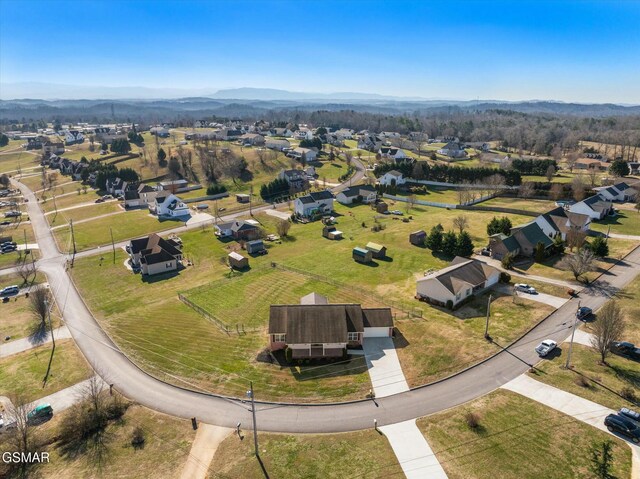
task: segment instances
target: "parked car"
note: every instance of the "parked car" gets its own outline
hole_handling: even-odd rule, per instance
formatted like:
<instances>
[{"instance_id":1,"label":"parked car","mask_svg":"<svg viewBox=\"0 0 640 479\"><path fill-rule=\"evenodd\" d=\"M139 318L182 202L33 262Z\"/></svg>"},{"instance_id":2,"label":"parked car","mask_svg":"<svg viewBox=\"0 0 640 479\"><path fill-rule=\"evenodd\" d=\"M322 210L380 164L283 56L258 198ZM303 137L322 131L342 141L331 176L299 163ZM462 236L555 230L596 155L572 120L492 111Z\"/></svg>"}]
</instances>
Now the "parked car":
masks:
<instances>
[{"instance_id":1,"label":"parked car","mask_svg":"<svg viewBox=\"0 0 640 479\"><path fill-rule=\"evenodd\" d=\"M392 209L391 214L401 216L404 214L402 211L398 210L393 210Z\"/></svg>"},{"instance_id":2,"label":"parked car","mask_svg":"<svg viewBox=\"0 0 640 479\"><path fill-rule=\"evenodd\" d=\"M640 426L627 417L616 414L610 414L605 418L604 423L607 428L610 432L616 432L627 437L636 444L640 443Z\"/></svg>"},{"instance_id":3,"label":"parked car","mask_svg":"<svg viewBox=\"0 0 640 479\"><path fill-rule=\"evenodd\" d=\"M3 247L0 249L0 253L4 254L13 252L17 250L17 247L15 246L5 246L7 247Z\"/></svg>"},{"instance_id":4,"label":"parked car","mask_svg":"<svg viewBox=\"0 0 640 479\"><path fill-rule=\"evenodd\" d=\"M518 283L514 286L517 292L518 291L524 292L530 294L537 294L537 290L533 287L527 284L522 283Z\"/></svg>"},{"instance_id":5,"label":"parked car","mask_svg":"<svg viewBox=\"0 0 640 479\"><path fill-rule=\"evenodd\" d=\"M640 425L640 412L635 411L627 408L621 408L618 413L621 416L631 420L635 422Z\"/></svg>"},{"instance_id":6,"label":"parked car","mask_svg":"<svg viewBox=\"0 0 640 479\"><path fill-rule=\"evenodd\" d=\"M105 201L103 198L99 198L95 200L95 203L101 203Z\"/></svg>"},{"instance_id":7,"label":"parked car","mask_svg":"<svg viewBox=\"0 0 640 479\"><path fill-rule=\"evenodd\" d=\"M16 285L12 285L6 287L1 290L0 291L0 296L8 296L17 295L19 292L19 287Z\"/></svg>"},{"instance_id":8,"label":"parked car","mask_svg":"<svg viewBox=\"0 0 640 479\"><path fill-rule=\"evenodd\" d=\"M535 352L536 351L540 357L545 357L557 347L557 343L550 339L545 339L535 348Z\"/></svg>"},{"instance_id":9,"label":"parked car","mask_svg":"<svg viewBox=\"0 0 640 479\"><path fill-rule=\"evenodd\" d=\"M4 226L12 224L10 223L12 222L5 220L1 222L0 221L0 225Z\"/></svg>"},{"instance_id":10,"label":"parked car","mask_svg":"<svg viewBox=\"0 0 640 479\"><path fill-rule=\"evenodd\" d=\"M27 414L27 422L36 422L39 420L49 417L53 416L53 409L50 404L46 403L45 404L41 404L37 406Z\"/></svg>"},{"instance_id":11,"label":"parked car","mask_svg":"<svg viewBox=\"0 0 640 479\"><path fill-rule=\"evenodd\" d=\"M585 307L580 307L577 311L576 315L579 320L581 320L585 319L590 316L593 312L591 308Z\"/></svg>"},{"instance_id":12,"label":"parked car","mask_svg":"<svg viewBox=\"0 0 640 479\"><path fill-rule=\"evenodd\" d=\"M483 248L481 251L481 255L486 256L490 256L491 254L490 250L487 248Z\"/></svg>"},{"instance_id":13,"label":"parked car","mask_svg":"<svg viewBox=\"0 0 640 479\"><path fill-rule=\"evenodd\" d=\"M631 358L631 359L640 360L640 347L636 347L633 343L625 342L613 342L610 347L610 349L613 353Z\"/></svg>"}]
</instances>

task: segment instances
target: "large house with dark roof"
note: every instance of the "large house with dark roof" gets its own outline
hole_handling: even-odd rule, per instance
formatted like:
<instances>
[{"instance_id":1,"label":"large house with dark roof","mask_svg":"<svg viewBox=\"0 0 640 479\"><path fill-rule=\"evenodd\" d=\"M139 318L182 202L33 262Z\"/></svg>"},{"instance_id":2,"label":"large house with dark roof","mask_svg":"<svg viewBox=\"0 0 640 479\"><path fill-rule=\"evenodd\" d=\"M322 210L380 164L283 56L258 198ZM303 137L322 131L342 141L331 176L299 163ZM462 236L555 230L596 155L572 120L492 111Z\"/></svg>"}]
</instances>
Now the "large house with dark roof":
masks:
<instances>
[{"instance_id":1,"label":"large house with dark roof","mask_svg":"<svg viewBox=\"0 0 640 479\"><path fill-rule=\"evenodd\" d=\"M133 268L141 270L142 274L149 275L164 273L177 270L182 259L182 252L180 249L180 244L173 240L161 238L158 234L154 233L146 237L131 240L128 247L128 251L130 256L130 262Z\"/></svg>"},{"instance_id":2,"label":"large house with dark roof","mask_svg":"<svg viewBox=\"0 0 640 479\"><path fill-rule=\"evenodd\" d=\"M330 304L327 298L316 293L311 293L301 299L301 305L271 305L268 332L271 351L291 349L291 359L325 358L342 357L349 347L361 347L366 338L375 337L391 337L393 333L393 317L389 308L363 308L358 304Z\"/></svg>"},{"instance_id":3,"label":"large house with dark roof","mask_svg":"<svg viewBox=\"0 0 640 479\"><path fill-rule=\"evenodd\" d=\"M606 199L610 201L615 201L620 202L631 201L637 195L636 191L632 188L625 182L620 182L610 186L606 186L594 188L598 193Z\"/></svg>"},{"instance_id":4,"label":"large house with dark roof","mask_svg":"<svg viewBox=\"0 0 640 479\"><path fill-rule=\"evenodd\" d=\"M236 220L229 222L216 224L214 228L215 230L215 235L220 238L232 238L236 240L243 240L248 241L258 239L260 236L261 232L259 227L246 221L240 220Z\"/></svg>"},{"instance_id":5,"label":"large house with dark roof","mask_svg":"<svg viewBox=\"0 0 640 479\"><path fill-rule=\"evenodd\" d=\"M316 219L325 214L331 214L333 211L333 207L334 195L328 190L317 192L313 192L295 199L294 204L294 209L295 215L301 218L312 219Z\"/></svg>"},{"instance_id":6,"label":"large house with dark roof","mask_svg":"<svg viewBox=\"0 0 640 479\"><path fill-rule=\"evenodd\" d=\"M467 156L467 153L461 146L458 142L453 142L453 141L446 144L436 152L442 155L453 158L462 158Z\"/></svg>"},{"instance_id":7,"label":"large house with dark roof","mask_svg":"<svg viewBox=\"0 0 640 479\"><path fill-rule=\"evenodd\" d=\"M565 210L563 207L558 207L538 216L535 221L545 234L550 238L554 238L559 234L563 240L566 240L567 234L571 231L579 231L588 233L591 222L590 216Z\"/></svg>"},{"instance_id":8,"label":"large house with dark roof","mask_svg":"<svg viewBox=\"0 0 640 479\"><path fill-rule=\"evenodd\" d=\"M573 204L568 208L572 212L587 215L593 220L600 220L613 213L612 201L606 199L606 197L601 194L597 194Z\"/></svg>"},{"instance_id":9,"label":"large house with dark roof","mask_svg":"<svg viewBox=\"0 0 640 479\"><path fill-rule=\"evenodd\" d=\"M377 191L372 185L357 185L345 189L337 194L336 199L339 203L347 205L356 202L361 202L367 204L374 202L377 198Z\"/></svg>"},{"instance_id":10,"label":"large house with dark roof","mask_svg":"<svg viewBox=\"0 0 640 479\"><path fill-rule=\"evenodd\" d=\"M498 283L500 276L500 270L478 260L461 257L455 257L449 266L436 272L431 273L417 280L416 293L418 297L430 303L442 306L449 304L454 307L466 299Z\"/></svg>"},{"instance_id":11,"label":"large house with dark roof","mask_svg":"<svg viewBox=\"0 0 640 479\"><path fill-rule=\"evenodd\" d=\"M164 190L165 191L158 192L152 203L149 204L149 209L158 216L167 217L178 217L190 215L188 206L178 197L168 191Z\"/></svg>"}]
</instances>

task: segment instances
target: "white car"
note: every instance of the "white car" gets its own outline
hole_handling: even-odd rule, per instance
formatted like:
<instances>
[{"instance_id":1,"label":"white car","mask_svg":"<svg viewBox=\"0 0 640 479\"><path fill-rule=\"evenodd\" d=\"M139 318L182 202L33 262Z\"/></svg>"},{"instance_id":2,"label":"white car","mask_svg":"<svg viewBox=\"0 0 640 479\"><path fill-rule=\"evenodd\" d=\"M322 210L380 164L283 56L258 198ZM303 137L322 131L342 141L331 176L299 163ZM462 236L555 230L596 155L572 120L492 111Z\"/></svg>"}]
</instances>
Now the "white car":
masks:
<instances>
[{"instance_id":1,"label":"white car","mask_svg":"<svg viewBox=\"0 0 640 479\"><path fill-rule=\"evenodd\" d=\"M527 284L519 283L514 286L516 290L530 294L537 294L537 290L533 287Z\"/></svg>"},{"instance_id":2,"label":"white car","mask_svg":"<svg viewBox=\"0 0 640 479\"><path fill-rule=\"evenodd\" d=\"M535 352L536 351L540 357L545 357L557 347L557 343L550 339L545 339L535 348Z\"/></svg>"}]
</instances>

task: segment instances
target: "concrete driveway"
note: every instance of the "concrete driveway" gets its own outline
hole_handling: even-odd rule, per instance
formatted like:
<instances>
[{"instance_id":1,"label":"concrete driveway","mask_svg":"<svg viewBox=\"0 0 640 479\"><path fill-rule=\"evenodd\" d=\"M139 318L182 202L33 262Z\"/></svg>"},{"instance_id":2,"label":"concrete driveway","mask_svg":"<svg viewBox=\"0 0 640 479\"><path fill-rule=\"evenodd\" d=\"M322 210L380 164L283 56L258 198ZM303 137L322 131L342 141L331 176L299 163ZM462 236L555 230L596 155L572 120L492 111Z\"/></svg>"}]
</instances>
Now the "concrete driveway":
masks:
<instances>
[{"instance_id":1,"label":"concrete driveway","mask_svg":"<svg viewBox=\"0 0 640 479\"><path fill-rule=\"evenodd\" d=\"M495 287L496 290L510 295L514 294L521 298L549 305L557 309L564 305L570 298L559 297L544 293L530 294L523 292L514 291L512 287L504 284L500 284Z\"/></svg>"},{"instance_id":2,"label":"concrete driveway","mask_svg":"<svg viewBox=\"0 0 640 479\"><path fill-rule=\"evenodd\" d=\"M376 398L389 396L409 390L409 388L402 370L392 338L365 338L363 346L369 374L375 394Z\"/></svg>"}]
</instances>

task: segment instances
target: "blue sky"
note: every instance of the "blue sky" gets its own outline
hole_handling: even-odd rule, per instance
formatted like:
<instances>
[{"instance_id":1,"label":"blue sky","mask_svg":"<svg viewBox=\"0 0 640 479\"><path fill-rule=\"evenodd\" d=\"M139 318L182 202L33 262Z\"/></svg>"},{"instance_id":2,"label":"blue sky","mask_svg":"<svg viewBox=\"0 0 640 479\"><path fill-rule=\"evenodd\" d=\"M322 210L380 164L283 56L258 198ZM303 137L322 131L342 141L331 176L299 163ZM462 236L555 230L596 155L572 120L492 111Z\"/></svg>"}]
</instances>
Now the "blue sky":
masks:
<instances>
[{"instance_id":1,"label":"blue sky","mask_svg":"<svg viewBox=\"0 0 640 479\"><path fill-rule=\"evenodd\" d=\"M75 1L0 0L0 82L37 81L78 85L136 86L205 89L260 87L316 92L354 91L429 98L482 99L553 99L566 101L640 103L640 1L515 1L511 2L471 1L426 2L408 1L161 1Z\"/></svg>"}]
</instances>

